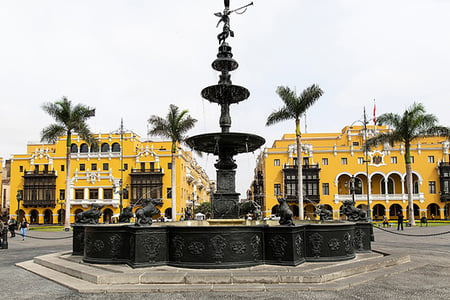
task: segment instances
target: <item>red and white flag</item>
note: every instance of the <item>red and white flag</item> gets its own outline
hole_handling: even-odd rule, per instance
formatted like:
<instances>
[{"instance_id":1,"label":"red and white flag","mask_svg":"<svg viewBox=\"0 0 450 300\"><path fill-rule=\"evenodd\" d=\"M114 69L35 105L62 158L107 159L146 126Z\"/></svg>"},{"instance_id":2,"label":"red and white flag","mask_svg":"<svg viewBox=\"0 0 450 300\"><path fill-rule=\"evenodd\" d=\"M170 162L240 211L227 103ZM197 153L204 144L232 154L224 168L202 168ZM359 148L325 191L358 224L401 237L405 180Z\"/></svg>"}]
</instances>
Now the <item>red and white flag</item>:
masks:
<instances>
[{"instance_id":1,"label":"red and white flag","mask_svg":"<svg viewBox=\"0 0 450 300\"><path fill-rule=\"evenodd\" d=\"M376 124L376 120L377 122L376 117L376 107L375 98L374 101L374 105L373 116L373 120L375 126Z\"/></svg>"}]
</instances>

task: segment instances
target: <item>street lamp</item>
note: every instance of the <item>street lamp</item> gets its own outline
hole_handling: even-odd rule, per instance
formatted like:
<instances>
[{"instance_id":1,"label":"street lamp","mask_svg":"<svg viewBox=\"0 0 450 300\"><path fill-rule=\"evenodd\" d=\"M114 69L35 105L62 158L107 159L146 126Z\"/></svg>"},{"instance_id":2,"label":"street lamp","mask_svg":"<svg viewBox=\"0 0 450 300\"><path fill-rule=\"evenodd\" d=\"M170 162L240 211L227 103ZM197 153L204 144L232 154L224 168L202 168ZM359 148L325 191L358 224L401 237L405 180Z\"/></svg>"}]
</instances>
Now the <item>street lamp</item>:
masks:
<instances>
[{"instance_id":1,"label":"street lamp","mask_svg":"<svg viewBox=\"0 0 450 300\"><path fill-rule=\"evenodd\" d=\"M17 212L17 220L18 224L20 222L19 218L20 206L20 201L24 199L23 198L22 190L18 190L17 193L16 198L18 203Z\"/></svg>"},{"instance_id":2,"label":"street lamp","mask_svg":"<svg viewBox=\"0 0 450 300\"><path fill-rule=\"evenodd\" d=\"M367 128L368 120L367 122L365 107L364 108L364 121L358 120L354 122L350 125L350 129L354 123L359 122L363 124L364 136L364 149L365 159L362 161L365 163L366 167L367 187L367 212L368 222L372 221L371 217L370 200L369 188L370 182L369 177L368 164L370 161L368 158L367 134Z\"/></svg>"}]
</instances>

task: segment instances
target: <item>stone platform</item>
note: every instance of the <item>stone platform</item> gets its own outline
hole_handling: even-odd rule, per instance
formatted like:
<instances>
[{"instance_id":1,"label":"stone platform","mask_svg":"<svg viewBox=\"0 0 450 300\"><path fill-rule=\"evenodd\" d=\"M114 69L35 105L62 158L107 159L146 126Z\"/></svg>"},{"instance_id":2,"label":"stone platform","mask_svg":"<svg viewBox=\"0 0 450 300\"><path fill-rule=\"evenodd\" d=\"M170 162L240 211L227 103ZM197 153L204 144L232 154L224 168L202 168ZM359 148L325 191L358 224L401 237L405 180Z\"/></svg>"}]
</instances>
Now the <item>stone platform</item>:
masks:
<instances>
[{"instance_id":1,"label":"stone platform","mask_svg":"<svg viewBox=\"0 0 450 300\"><path fill-rule=\"evenodd\" d=\"M235 269L213 269L205 270L181 268L167 266L149 267L136 269L124 264L92 264L83 262L82 256L75 256L68 252L60 252L36 257L32 260L20 263L16 265L36 274L82 293L159 292L219 291L302 291L325 290L337 291L383 277L421 267L421 265L411 263L409 255L385 255L375 252L357 254L353 260L338 262L307 262L298 266L277 266L265 265Z\"/></svg>"}]
</instances>

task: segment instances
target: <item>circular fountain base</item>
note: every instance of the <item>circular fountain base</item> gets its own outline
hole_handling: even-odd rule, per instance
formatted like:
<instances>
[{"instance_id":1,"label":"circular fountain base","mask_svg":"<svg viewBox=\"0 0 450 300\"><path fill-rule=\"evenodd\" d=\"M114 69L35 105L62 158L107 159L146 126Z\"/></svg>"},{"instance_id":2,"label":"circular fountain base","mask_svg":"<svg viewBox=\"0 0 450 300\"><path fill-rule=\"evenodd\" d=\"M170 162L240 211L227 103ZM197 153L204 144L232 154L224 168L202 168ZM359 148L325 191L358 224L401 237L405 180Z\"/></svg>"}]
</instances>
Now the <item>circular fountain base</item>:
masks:
<instances>
[{"instance_id":1,"label":"circular fountain base","mask_svg":"<svg viewBox=\"0 0 450 300\"><path fill-rule=\"evenodd\" d=\"M303 224L292 226L246 225L205 226L206 222L199 222L200 226L195 226L196 221L189 221L191 226L162 223L141 227L128 224L94 225L73 225L73 255L83 255L83 261L92 263L121 264L125 263L133 267L146 267L162 265L191 268L232 268L247 267L265 264L294 266L306 261L340 261L354 258L356 252L370 252L370 245L371 223L336 222ZM222 222L227 220L218 220Z\"/></svg>"}]
</instances>

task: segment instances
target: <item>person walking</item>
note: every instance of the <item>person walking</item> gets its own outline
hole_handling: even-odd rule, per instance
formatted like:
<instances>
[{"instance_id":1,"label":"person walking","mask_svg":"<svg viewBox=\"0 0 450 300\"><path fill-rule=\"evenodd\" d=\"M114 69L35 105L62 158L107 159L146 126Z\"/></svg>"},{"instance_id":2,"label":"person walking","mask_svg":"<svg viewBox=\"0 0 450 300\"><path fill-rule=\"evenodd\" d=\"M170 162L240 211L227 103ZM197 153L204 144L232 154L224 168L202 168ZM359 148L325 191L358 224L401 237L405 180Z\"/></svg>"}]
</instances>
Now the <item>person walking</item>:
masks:
<instances>
[{"instance_id":1,"label":"person walking","mask_svg":"<svg viewBox=\"0 0 450 300\"><path fill-rule=\"evenodd\" d=\"M24 241L25 239L26 233L29 227L29 223L27 222L25 217L23 217L23 218L19 225L20 233L21 234L23 238L22 240Z\"/></svg>"},{"instance_id":2,"label":"person walking","mask_svg":"<svg viewBox=\"0 0 450 300\"><path fill-rule=\"evenodd\" d=\"M8 228L10 232L10 236L11 238L15 237L15 232L17 224L17 222L11 215L10 218L8 221Z\"/></svg>"},{"instance_id":3,"label":"person walking","mask_svg":"<svg viewBox=\"0 0 450 300\"><path fill-rule=\"evenodd\" d=\"M0 217L0 246L2 245L3 231L4 229L5 231L5 226L2 219Z\"/></svg>"},{"instance_id":4,"label":"person walking","mask_svg":"<svg viewBox=\"0 0 450 300\"><path fill-rule=\"evenodd\" d=\"M400 211L397 216L398 216L398 225L397 230L401 229L399 228L401 227L402 232L403 230L403 219L404 217L401 211Z\"/></svg>"}]
</instances>

